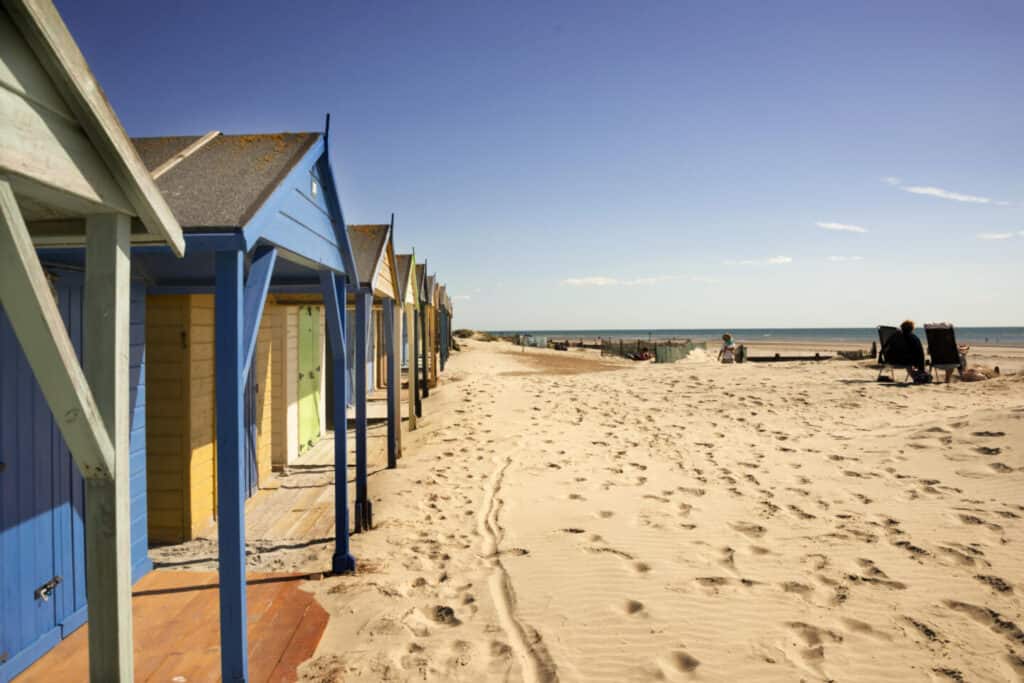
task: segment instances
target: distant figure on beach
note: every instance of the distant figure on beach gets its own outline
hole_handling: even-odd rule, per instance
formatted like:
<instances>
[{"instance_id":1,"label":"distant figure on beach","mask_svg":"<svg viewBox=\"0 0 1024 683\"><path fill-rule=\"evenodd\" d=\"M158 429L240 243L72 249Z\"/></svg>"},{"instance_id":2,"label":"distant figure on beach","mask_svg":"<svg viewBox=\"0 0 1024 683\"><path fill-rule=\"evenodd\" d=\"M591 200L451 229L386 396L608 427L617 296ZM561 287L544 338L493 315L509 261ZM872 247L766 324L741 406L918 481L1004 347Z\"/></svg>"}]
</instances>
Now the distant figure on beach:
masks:
<instances>
[{"instance_id":1,"label":"distant figure on beach","mask_svg":"<svg viewBox=\"0 0 1024 683\"><path fill-rule=\"evenodd\" d=\"M718 354L718 360L722 363L733 363L735 360L735 344L730 333L726 333L722 335L723 343Z\"/></svg>"},{"instance_id":2,"label":"distant figure on beach","mask_svg":"<svg viewBox=\"0 0 1024 683\"><path fill-rule=\"evenodd\" d=\"M900 334L894 334L886 343L882 353L887 362L898 365L909 366L911 370L911 375L916 383L925 382L927 377L924 348L921 341L914 333L914 321L907 319L900 324Z\"/></svg>"}]
</instances>

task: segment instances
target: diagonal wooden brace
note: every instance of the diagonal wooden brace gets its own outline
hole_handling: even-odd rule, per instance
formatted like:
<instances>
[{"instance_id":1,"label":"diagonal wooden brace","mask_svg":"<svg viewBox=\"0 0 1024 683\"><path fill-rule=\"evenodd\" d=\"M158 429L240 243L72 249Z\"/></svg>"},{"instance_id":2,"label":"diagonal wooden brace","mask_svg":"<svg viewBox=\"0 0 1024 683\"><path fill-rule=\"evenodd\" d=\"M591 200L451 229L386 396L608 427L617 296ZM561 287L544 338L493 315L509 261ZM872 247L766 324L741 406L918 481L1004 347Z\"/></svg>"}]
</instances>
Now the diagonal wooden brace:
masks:
<instances>
[{"instance_id":1,"label":"diagonal wooden brace","mask_svg":"<svg viewBox=\"0 0 1024 683\"><path fill-rule=\"evenodd\" d=\"M76 354L21 214L9 181L0 175L0 300L73 458L83 476L88 479L112 479L114 470L114 449L113 444Z\"/></svg>"},{"instance_id":2,"label":"diagonal wooden brace","mask_svg":"<svg viewBox=\"0 0 1024 683\"><path fill-rule=\"evenodd\" d=\"M244 288L243 303L243 356L242 381L244 386L254 356L260 324L277 256L277 249L272 247L261 247L256 250Z\"/></svg>"}]
</instances>

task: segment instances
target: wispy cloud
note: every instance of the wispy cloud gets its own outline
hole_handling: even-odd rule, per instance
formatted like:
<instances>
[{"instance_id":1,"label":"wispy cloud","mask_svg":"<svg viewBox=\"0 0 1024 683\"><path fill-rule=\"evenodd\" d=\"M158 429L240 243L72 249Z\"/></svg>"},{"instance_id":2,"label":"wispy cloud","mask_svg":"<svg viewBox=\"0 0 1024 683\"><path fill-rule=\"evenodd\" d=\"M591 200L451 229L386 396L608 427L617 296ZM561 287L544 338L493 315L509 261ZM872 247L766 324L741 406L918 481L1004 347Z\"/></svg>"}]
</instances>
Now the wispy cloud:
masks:
<instances>
[{"instance_id":1,"label":"wispy cloud","mask_svg":"<svg viewBox=\"0 0 1024 683\"><path fill-rule=\"evenodd\" d=\"M961 193L931 186L901 186L901 189L907 192L917 194L931 196L954 201L970 203L989 204L993 202L992 198Z\"/></svg>"},{"instance_id":2,"label":"wispy cloud","mask_svg":"<svg viewBox=\"0 0 1024 683\"><path fill-rule=\"evenodd\" d=\"M953 191L933 186L904 185L902 179L890 176L880 179L885 183L909 193L935 197L948 200L966 203L987 204L1002 206L1010 206L1012 202L1001 200L996 200L989 197Z\"/></svg>"},{"instance_id":3,"label":"wispy cloud","mask_svg":"<svg viewBox=\"0 0 1024 683\"><path fill-rule=\"evenodd\" d=\"M777 265L788 264L792 262L794 258L787 256L775 256L761 259L727 260L722 263L728 265Z\"/></svg>"},{"instance_id":4,"label":"wispy cloud","mask_svg":"<svg viewBox=\"0 0 1024 683\"><path fill-rule=\"evenodd\" d=\"M467 300L471 300L472 297L469 295L454 295L450 297L454 301Z\"/></svg>"},{"instance_id":5,"label":"wispy cloud","mask_svg":"<svg viewBox=\"0 0 1024 683\"><path fill-rule=\"evenodd\" d=\"M830 256L826 259L831 262L848 262L861 261L865 259L861 256Z\"/></svg>"},{"instance_id":6,"label":"wispy cloud","mask_svg":"<svg viewBox=\"0 0 1024 683\"><path fill-rule=\"evenodd\" d=\"M703 283L714 283L718 281L704 276L694 275L661 275L626 279L604 276L594 276L567 278L561 281L561 285L576 287L599 287L622 286L628 287L637 286L649 286L665 282L680 280L686 280Z\"/></svg>"},{"instance_id":7,"label":"wispy cloud","mask_svg":"<svg viewBox=\"0 0 1024 683\"><path fill-rule=\"evenodd\" d=\"M1014 237L1014 232L984 232L976 235L977 239L989 241L1006 240ZM1020 231L1019 235L1024 235L1024 231Z\"/></svg>"},{"instance_id":8,"label":"wispy cloud","mask_svg":"<svg viewBox=\"0 0 1024 683\"><path fill-rule=\"evenodd\" d=\"M817 222L816 226L823 229L833 231L840 231L858 233L865 233L869 231L865 228L857 225L846 224L835 222Z\"/></svg>"}]
</instances>

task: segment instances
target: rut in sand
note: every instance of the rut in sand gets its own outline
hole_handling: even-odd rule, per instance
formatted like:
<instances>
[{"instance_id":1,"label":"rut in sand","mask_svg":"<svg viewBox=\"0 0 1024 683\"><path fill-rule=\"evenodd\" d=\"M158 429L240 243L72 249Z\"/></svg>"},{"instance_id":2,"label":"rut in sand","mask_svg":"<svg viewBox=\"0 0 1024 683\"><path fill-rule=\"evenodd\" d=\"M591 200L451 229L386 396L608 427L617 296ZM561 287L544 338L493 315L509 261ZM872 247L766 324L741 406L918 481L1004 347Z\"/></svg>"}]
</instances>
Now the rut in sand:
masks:
<instances>
[{"instance_id":1,"label":"rut in sand","mask_svg":"<svg viewBox=\"0 0 1024 683\"><path fill-rule=\"evenodd\" d=\"M498 520L502 500L498 497L505 472L512 462L511 454L501 458L496 458L496 467L486 483L477 522L477 530L481 537L481 555L492 567L489 583L491 593L501 626L506 633L520 661L524 681L528 683L553 683L558 680L557 670L539 634L519 619L515 610L516 598L510 577L501 560L499 546L503 536L503 529Z\"/></svg>"}]
</instances>

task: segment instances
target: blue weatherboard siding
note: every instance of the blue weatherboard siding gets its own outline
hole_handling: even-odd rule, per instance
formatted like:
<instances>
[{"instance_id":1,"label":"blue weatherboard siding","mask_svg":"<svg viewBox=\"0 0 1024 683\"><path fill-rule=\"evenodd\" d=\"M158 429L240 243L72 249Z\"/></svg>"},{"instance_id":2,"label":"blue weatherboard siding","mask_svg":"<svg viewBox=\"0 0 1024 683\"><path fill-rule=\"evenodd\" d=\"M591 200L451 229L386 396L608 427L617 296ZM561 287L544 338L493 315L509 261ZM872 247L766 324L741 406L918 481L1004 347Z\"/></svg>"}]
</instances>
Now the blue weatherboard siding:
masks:
<instances>
[{"instance_id":1,"label":"blue weatherboard siding","mask_svg":"<svg viewBox=\"0 0 1024 683\"><path fill-rule=\"evenodd\" d=\"M263 239L296 254L339 272L347 272L332 217L332 208L325 197L327 193L320 178L320 159L325 152L324 141L319 139L277 187L272 195L256 212L243 230L246 248L252 248L258 240ZM315 195L312 189L315 182L317 189Z\"/></svg>"},{"instance_id":2,"label":"blue weatherboard siding","mask_svg":"<svg viewBox=\"0 0 1024 683\"><path fill-rule=\"evenodd\" d=\"M7 467L0 474L0 590L3 598L0 613L0 652L8 652L8 661L0 666L0 681L5 681L33 662L86 621L86 602L83 509L84 485L7 318L0 312L0 431L0 457ZM130 346L130 465L132 581L136 581L152 568L147 553L145 415L145 288L134 282L131 293ZM83 283L80 273L60 273L54 284L57 302L76 352L81 356ZM32 590L56 575L62 578L49 601L34 600Z\"/></svg>"}]
</instances>

